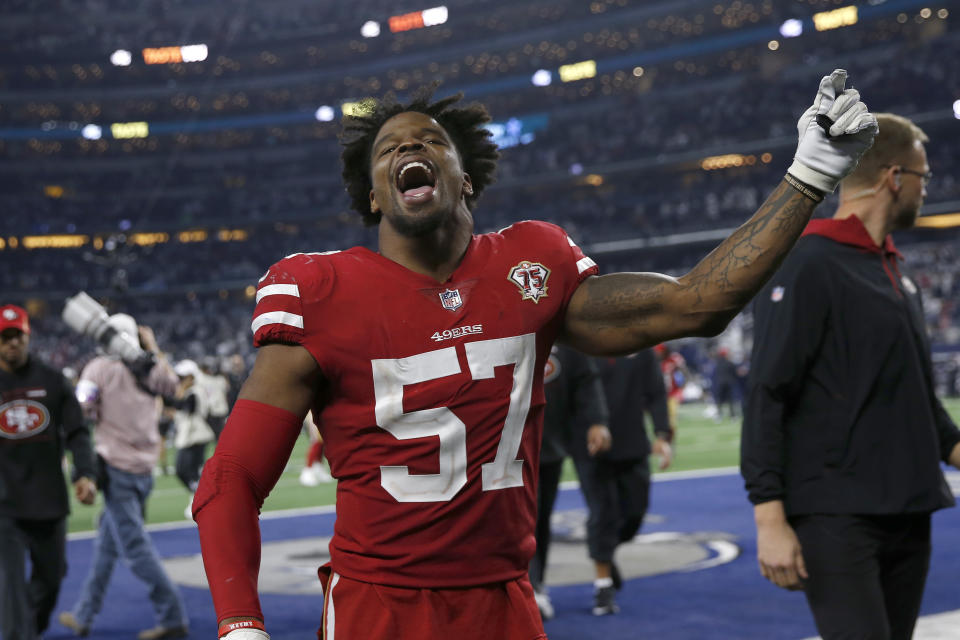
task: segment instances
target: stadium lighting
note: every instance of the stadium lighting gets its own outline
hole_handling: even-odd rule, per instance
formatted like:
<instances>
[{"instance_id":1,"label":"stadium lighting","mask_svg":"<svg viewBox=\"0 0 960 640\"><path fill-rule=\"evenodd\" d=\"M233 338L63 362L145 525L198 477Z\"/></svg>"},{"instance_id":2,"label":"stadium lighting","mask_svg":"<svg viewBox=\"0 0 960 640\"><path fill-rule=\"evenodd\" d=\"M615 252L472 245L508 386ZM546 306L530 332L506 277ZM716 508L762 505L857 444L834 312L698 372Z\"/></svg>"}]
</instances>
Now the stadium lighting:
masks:
<instances>
[{"instance_id":1,"label":"stadium lighting","mask_svg":"<svg viewBox=\"0 0 960 640\"><path fill-rule=\"evenodd\" d=\"M425 27L439 25L447 22L448 16L448 10L446 6L433 7L422 12L423 22Z\"/></svg>"},{"instance_id":2,"label":"stadium lighting","mask_svg":"<svg viewBox=\"0 0 960 640\"><path fill-rule=\"evenodd\" d=\"M146 138L149 134L149 127L147 122L141 121L136 122L120 122L111 124L111 133L113 138L117 139Z\"/></svg>"},{"instance_id":3,"label":"stadium lighting","mask_svg":"<svg viewBox=\"0 0 960 640\"><path fill-rule=\"evenodd\" d=\"M538 87L549 86L552 82L552 74L549 70L543 69L538 69L533 75L531 79L533 85Z\"/></svg>"},{"instance_id":4,"label":"stadium lighting","mask_svg":"<svg viewBox=\"0 0 960 640\"><path fill-rule=\"evenodd\" d=\"M208 55L208 48L206 44L193 44L195 45L174 46L151 48L144 48L142 52L145 64L173 64L185 62L199 62L207 59Z\"/></svg>"},{"instance_id":5,"label":"stadium lighting","mask_svg":"<svg viewBox=\"0 0 960 640\"><path fill-rule=\"evenodd\" d=\"M785 38L799 37L803 33L803 22L798 19L789 19L784 21L779 30L780 34Z\"/></svg>"},{"instance_id":6,"label":"stadium lighting","mask_svg":"<svg viewBox=\"0 0 960 640\"><path fill-rule=\"evenodd\" d=\"M960 98L953 103L953 110L954 116L956 119L960 119Z\"/></svg>"},{"instance_id":7,"label":"stadium lighting","mask_svg":"<svg viewBox=\"0 0 960 640\"><path fill-rule=\"evenodd\" d=\"M323 105L316 110L315 114L315 118L319 121L324 122L328 122L333 120L335 116L335 112L333 108L327 105Z\"/></svg>"},{"instance_id":8,"label":"stadium lighting","mask_svg":"<svg viewBox=\"0 0 960 640\"><path fill-rule=\"evenodd\" d=\"M817 13L813 15L814 28L818 31L825 31L850 26L855 24L859 21L858 8L855 4L833 10Z\"/></svg>"},{"instance_id":9,"label":"stadium lighting","mask_svg":"<svg viewBox=\"0 0 960 640\"><path fill-rule=\"evenodd\" d=\"M208 56L208 48L206 44L196 44L194 45L187 45L180 48L183 62L197 62L206 60Z\"/></svg>"},{"instance_id":10,"label":"stadium lighting","mask_svg":"<svg viewBox=\"0 0 960 640\"><path fill-rule=\"evenodd\" d=\"M86 124L81 131L82 137L88 140L99 140L102 136L102 129L100 126L93 124Z\"/></svg>"},{"instance_id":11,"label":"stadium lighting","mask_svg":"<svg viewBox=\"0 0 960 640\"><path fill-rule=\"evenodd\" d=\"M446 22L448 18L448 9L444 6L430 8L401 15L391 16L388 21L389 29L394 33L438 25Z\"/></svg>"},{"instance_id":12,"label":"stadium lighting","mask_svg":"<svg viewBox=\"0 0 960 640\"><path fill-rule=\"evenodd\" d=\"M596 77L596 63L593 59L569 64L563 65L558 68L558 72L560 77L563 82L569 82Z\"/></svg>"},{"instance_id":13,"label":"stadium lighting","mask_svg":"<svg viewBox=\"0 0 960 640\"><path fill-rule=\"evenodd\" d=\"M114 66L129 66L132 62L132 55L130 51L122 49L118 49L111 54L110 61Z\"/></svg>"},{"instance_id":14,"label":"stadium lighting","mask_svg":"<svg viewBox=\"0 0 960 640\"><path fill-rule=\"evenodd\" d=\"M378 37L381 31L379 23L375 21L371 20L364 23L361 28L361 35L366 38L371 38Z\"/></svg>"}]
</instances>

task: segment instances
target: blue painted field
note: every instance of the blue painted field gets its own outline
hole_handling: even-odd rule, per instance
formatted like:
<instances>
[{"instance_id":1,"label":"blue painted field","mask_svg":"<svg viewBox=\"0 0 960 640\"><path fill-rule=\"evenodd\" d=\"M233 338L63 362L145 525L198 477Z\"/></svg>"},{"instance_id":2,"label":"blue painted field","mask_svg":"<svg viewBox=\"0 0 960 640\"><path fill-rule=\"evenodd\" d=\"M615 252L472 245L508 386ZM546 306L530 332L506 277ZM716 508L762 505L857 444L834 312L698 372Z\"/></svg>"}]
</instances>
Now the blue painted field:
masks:
<instances>
[{"instance_id":1,"label":"blue painted field","mask_svg":"<svg viewBox=\"0 0 960 640\"><path fill-rule=\"evenodd\" d=\"M722 471L707 475L666 474L653 487L650 520L642 532L653 545L673 531L691 539L723 538L741 548L739 556L727 562L714 549L703 547L707 562L697 563L716 566L690 571L684 564L657 575L628 580L619 596L621 614L597 619L590 614L592 588L588 571L580 584L550 587L558 617L546 624L550 640L570 640L655 638L659 640L797 640L817 636L801 594L784 592L764 581L756 570L752 514L743 492L739 475ZM924 616L960 610L960 593L956 578L960 573L960 511L951 508L934 516L934 555L923 608ZM154 624L145 588L122 566L116 570L104 609L91 631L90 638L130 638L138 630ZM275 640L314 638L321 604L317 595L264 594L262 598L268 629ZM331 535L334 515L326 510L275 516L262 520L263 541L268 544ZM193 525L153 529L153 535L162 556L181 565L199 566L199 546ZM88 536L69 541L70 568L61 595L59 610L72 606L87 570L92 543ZM182 586L191 619L191 638L215 638L215 621L209 593L202 587ZM915 639L960 638L958 618L938 616L925 621ZM566 488L558 499L559 520L575 520L584 507L578 489ZM46 640L71 637L54 621ZM960 486L960 472L950 475L955 487ZM321 561L307 558L311 566Z\"/></svg>"}]
</instances>

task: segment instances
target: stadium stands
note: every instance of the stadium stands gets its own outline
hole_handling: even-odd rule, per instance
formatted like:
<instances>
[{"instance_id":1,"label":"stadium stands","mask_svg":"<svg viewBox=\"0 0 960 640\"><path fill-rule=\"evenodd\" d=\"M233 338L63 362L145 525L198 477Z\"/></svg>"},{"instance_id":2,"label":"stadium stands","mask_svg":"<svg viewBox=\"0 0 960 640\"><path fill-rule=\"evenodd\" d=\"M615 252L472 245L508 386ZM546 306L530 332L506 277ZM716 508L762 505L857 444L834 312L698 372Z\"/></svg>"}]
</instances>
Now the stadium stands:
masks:
<instances>
[{"instance_id":1,"label":"stadium stands","mask_svg":"<svg viewBox=\"0 0 960 640\"><path fill-rule=\"evenodd\" d=\"M280 0L269 7L242 1L231 14L185 1L86 0L68 5L83 31L63 20L66 3L14 1L0 8L0 177L4 193L4 229L0 244L0 286L8 297L38 310L51 344L42 347L67 363L82 356L80 347L56 326L63 297L83 288L156 324L173 349L193 356L199 339L223 351L248 349L245 328L251 304L246 290L270 263L290 252L373 244L339 185L337 124L344 102L440 80L439 95L458 90L489 105L503 151L498 182L484 196L477 213L478 231L492 230L529 217L562 223L607 270L627 268L679 272L717 241L702 235L733 227L753 211L788 165L795 141L793 126L812 80L841 60L872 109L908 114L931 134L930 163L937 177L930 183L927 213L953 213L960 204L953 145L959 125L951 104L960 96L960 35L950 10L898 0L862 3L854 25L816 30L814 14L838 9L835 2L605 0L515 3L481 0L457 3L437 26L391 32L393 6L374 0L338 4ZM928 292L928 322L938 345L958 344L956 231L920 229L900 239ZM170 64L147 64L144 49L202 44L204 54L169 53ZM804 26L800 37L780 36L781 25L790 18ZM366 19L379 22L380 36L364 37L359 30ZM109 60L118 48L130 52L131 64L119 67ZM531 78L539 69L550 70L551 84L536 87Z\"/></svg>"}]
</instances>

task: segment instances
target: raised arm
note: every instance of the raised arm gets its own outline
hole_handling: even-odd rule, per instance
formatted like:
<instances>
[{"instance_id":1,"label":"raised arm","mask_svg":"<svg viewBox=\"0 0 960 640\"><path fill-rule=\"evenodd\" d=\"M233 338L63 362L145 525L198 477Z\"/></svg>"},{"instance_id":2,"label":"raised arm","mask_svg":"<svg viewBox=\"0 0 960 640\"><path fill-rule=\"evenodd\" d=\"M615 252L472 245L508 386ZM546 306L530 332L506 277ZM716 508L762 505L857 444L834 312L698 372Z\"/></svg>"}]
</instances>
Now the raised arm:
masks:
<instances>
[{"instance_id":1,"label":"raised arm","mask_svg":"<svg viewBox=\"0 0 960 640\"><path fill-rule=\"evenodd\" d=\"M279 478L300 432L302 421L322 380L317 363L304 347L270 344L260 348L255 365L241 392L222 433L214 456L206 463L194 501L194 517L198 524L204 565L223 637L229 632L231 640L264 637L257 587L261 551L258 518L259 508ZM250 620L257 628L238 626L234 632L223 625Z\"/></svg>"},{"instance_id":2,"label":"raised arm","mask_svg":"<svg viewBox=\"0 0 960 640\"><path fill-rule=\"evenodd\" d=\"M800 234L817 204L856 166L862 153L872 144L878 125L854 89L844 90L846 71L837 70L822 79L814 104L806 110L798 123L799 143L795 158L786 176L756 213L743 225L684 276L677 278L651 273L621 273L589 278L574 293L568 308L563 339L577 349L594 354L625 354L680 336L709 336L718 334L774 273Z\"/></svg>"}]
</instances>

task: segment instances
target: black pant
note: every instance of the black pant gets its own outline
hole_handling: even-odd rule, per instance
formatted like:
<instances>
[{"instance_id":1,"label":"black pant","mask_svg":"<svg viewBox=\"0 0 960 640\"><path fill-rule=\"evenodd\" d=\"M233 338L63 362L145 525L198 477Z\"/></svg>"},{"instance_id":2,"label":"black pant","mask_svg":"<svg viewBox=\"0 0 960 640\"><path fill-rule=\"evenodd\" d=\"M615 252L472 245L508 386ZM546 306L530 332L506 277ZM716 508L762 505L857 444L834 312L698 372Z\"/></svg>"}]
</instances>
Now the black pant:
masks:
<instances>
[{"instance_id":1,"label":"black pant","mask_svg":"<svg viewBox=\"0 0 960 640\"><path fill-rule=\"evenodd\" d=\"M183 484L190 492L195 492L200 478L201 468L205 460L205 453L206 443L202 443L193 445L178 450L176 460L176 474Z\"/></svg>"},{"instance_id":2,"label":"black pant","mask_svg":"<svg viewBox=\"0 0 960 640\"><path fill-rule=\"evenodd\" d=\"M538 484L536 538L536 551L530 562L529 573L531 583L535 590L541 590L545 579L545 569L547 562L547 557L551 536L551 517L557 495L563 464L563 460L556 462L540 463Z\"/></svg>"},{"instance_id":3,"label":"black pant","mask_svg":"<svg viewBox=\"0 0 960 640\"><path fill-rule=\"evenodd\" d=\"M0 587L0 636L5 640L32 640L46 629L57 600L62 580L66 572L66 519L40 520L24 520L0 515ZM28 584L25 575L26 557L29 552L32 569Z\"/></svg>"},{"instance_id":4,"label":"black pant","mask_svg":"<svg viewBox=\"0 0 960 640\"><path fill-rule=\"evenodd\" d=\"M930 514L876 516L836 515L816 515L796 516L789 519L799 539L809 577L805 585L805 594L823 640L910 640L919 613L930 556Z\"/></svg>"},{"instance_id":5,"label":"black pant","mask_svg":"<svg viewBox=\"0 0 960 640\"><path fill-rule=\"evenodd\" d=\"M605 458L586 457L574 460L580 482L580 487L588 506L587 537L589 555L595 562L612 563L615 549L621 543L632 539L639 530L646 512L649 500L650 476L648 460L609 460Z\"/></svg>"}]
</instances>

